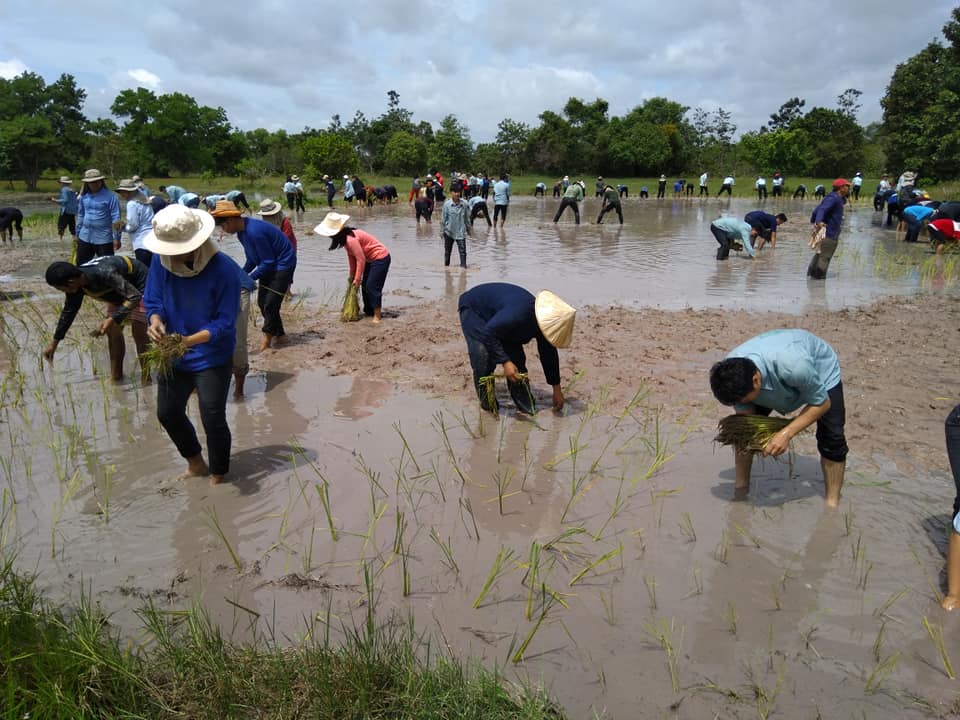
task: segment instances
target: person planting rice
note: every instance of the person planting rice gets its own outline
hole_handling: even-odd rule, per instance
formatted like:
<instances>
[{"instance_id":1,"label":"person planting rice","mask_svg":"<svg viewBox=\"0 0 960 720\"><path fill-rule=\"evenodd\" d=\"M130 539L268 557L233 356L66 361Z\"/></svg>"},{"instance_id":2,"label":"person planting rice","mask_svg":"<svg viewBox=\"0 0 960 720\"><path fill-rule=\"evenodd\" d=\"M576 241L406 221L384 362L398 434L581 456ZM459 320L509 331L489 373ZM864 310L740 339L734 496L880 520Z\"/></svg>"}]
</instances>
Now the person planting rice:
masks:
<instances>
[{"instance_id":1,"label":"person planting rice","mask_svg":"<svg viewBox=\"0 0 960 720\"><path fill-rule=\"evenodd\" d=\"M150 267L143 299L149 321L147 332L153 343L162 344L172 335L180 335L175 359L168 372L158 372L157 418L189 466L180 479L211 475L211 484L221 483L228 473L232 438L226 415L226 404L232 370L241 293L240 271L232 259L219 251L217 243L211 237L216 221L207 213L172 204L155 215L152 230L144 240L145 247L157 256ZM186 413L188 399L195 390L198 396L200 416L206 436L209 465L204 459L195 428Z\"/></svg>"},{"instance_id":2,"label":"person planting rice","mask_svg":"<svg viewBox=\"0 0 960 720\"><path fill-rule=\"evenodd\" d=\"M851 183L842 177L833 181L833 190L814 210L811 216L811 222L815 224L809 246L816 251L807 268L807 276L814 279L825 279L830 263L838 245L844 214L844 205L850 193Z\"/></svg>"},{"instance_id":3,"label":"person planting rice","mask_svg":"<svg viewBox=\"0 0 960 720\"><path fill-rule=\"evenodd\" d=\"M59 343L64 339L82 305L86 294L107 304L108 315L94 332L98 336L107 334L112 381L119 382L123 377L123 362L125 354L125 344L122 333L122 325L129 317L131 332L140 357L147 349L146 315L141 300L147 279L148 267L137 260L126 256L101 256L79 267L67 262L55 262L48 266L45 275L46 283L67 295L51 343L43 350L43 356L52 363ZM143 381L149 381L149 375L142 372Z\"/></svg>"},{"instance_id":4,"label":"person planting rice","mask_svg":"<svg viewBox=\"0 0 960 720\"><path fill-rule=\"evenodd\" d=\"M296 265L296 254L292 244L279 228L262 220L244 217L232 202L225 200L217 203L212 215L217 226L229 234L236 234L244 249L246 260L243 270L249 274L252 280L258 281L258 305L263 316L261 352L269 348L274 339L282 338L285 334L280 312L284 298L291 283Z\"/></svg>"},{"instance_id":5,"label":"person planting rice","mask_svg":"<svg viewBox=\"0 0 960 720\"><path fill-rule=\"evenodd\" d=\"M522 287L507 283L488 283L477 286L460 295L458 306L461 324L473 372L474 385L483 409L497 413L498 405L489 385L492 374L497 364L502 364L509 391L519 411L531 414L536 412L529 385L523 345L533 339L537 341L539 358L547 381L553 388L553 409L562 410L564 399L560 379L558 348L568 347L572 336L576 311L551 292L544 290L535 297Z\"/></svg>"},{"instance_id":6,"label":"person planting rice","mask_svg":"<svg viewBox=\"0 0 960 720\"><path fill-rule=\"evenodd\" d=\"M321 223L314 228L315 233L331 239L329 250L345 248L348 256L350 276L354 286L361 289L364 315L373 318L373 323L380 323L382 318L382 292L391 261L389 250L373 236L361 230L346 225L350 215L329 212Z\"/></svg>"},{"instance_id":7,"label":"person planting rice","mask_svg":"<svg viewBox=\"0 0 960 720\"><path fill-rule=\"evenodd\" d=\"M721 404L734 406L738 414L768 415L774 410L784 415L802 409L788 425L774 435L763 448L763 455L777 457L789 450L791 438L813 424L817 424L816 436L825 485L825 502L830 507L838 507L848 449L844 435L845 411L839 361L832 347L816 335L801 329L780 329L763 333L734 348L725 359L714 364L710 371L710 386L715 397ZM735 451L735 497L742 500L749 493L752 451Z\"/></svg>"}]
</instances>

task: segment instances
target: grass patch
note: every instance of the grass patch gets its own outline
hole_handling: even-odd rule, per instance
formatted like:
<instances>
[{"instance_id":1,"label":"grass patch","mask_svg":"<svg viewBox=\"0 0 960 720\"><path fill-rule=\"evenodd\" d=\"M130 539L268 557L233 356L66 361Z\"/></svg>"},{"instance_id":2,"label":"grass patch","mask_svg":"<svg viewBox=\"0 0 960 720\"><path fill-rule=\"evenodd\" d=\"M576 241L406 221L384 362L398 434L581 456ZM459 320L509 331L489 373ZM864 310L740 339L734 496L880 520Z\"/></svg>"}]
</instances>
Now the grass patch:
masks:
<instances>
[{"instance_id":1,"label":"grass patch","mask_svg":"<svg viewBox=\"0 0 960 720\"><path fill-rule=\"evenodd\" d=\"M429 642L415 633L411 622L391 622L346 629L343 643L335 646L324 638L285 648L266 641L240 646L227 641L201 608L170 612L147 606L140 611L146 641L142 647L124 643L105 615L86 598L78 608L67 610L52 605L38 593L31 578L18 574L9 559L0 566L0 694L6 717L83 718L118 717L163 718L174 716L197 718L309 717L328 718L563 718L562 712L539 690L509 684L495 671L432 653Z\"/></svg>"}]
</instances>

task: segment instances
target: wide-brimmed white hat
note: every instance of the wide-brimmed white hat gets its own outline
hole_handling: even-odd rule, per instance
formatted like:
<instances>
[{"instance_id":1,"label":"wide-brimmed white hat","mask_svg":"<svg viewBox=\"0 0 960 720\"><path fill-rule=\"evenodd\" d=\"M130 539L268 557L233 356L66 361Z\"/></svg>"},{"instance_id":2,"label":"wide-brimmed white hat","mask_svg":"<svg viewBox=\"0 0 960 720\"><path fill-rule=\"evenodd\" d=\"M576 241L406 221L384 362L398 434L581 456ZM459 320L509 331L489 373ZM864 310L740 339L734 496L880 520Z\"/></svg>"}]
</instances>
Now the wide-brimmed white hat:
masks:
<instances>
[{"instance_id":1,"label":"wide-brimmed white hat","mask_svg":"<svg viewBox=\"0 0 960 720\"><path fill-rule=\"evenodd\" d=\"M162 255L172 256L190 253L200 247L211 235L215 226L215 220L209 213L177 204L172 204L159 211L153 218L152 229L143 240L144 247L151 252Z\"/></svg>"},{"instance_id":2,"label":"wide-brimmed white hat","mask_svg":"<svg viewBox=\"0 0 960 720\"><path fill-rule=\"evenodd\" d=\"M132 179L122 179L117 188L118 191L136 192L138 188L135 181Z\"/></svg>"},{"instance_id":3,"label":"wide-brimmed white hat","mask_svg":"<svg viewBox=\"0 0 960 720\"><path fill-rule=\"evenodd\" d=\"M299 176L297 175L292 175L291 178L291 180L295 182L300 180Z\"/></svg>"},{"instance_id":4,"label":"wide-brimmed white hat","mask_svg":"<svg viewBox=\"0 0 960 720\"><path fill-rule=\"evenodd\" d=\"M62 184L68 184L66 185L72 184L72 180L70 177L66 176L61 176L58 182Z\"/></svg>"},{"instance_id":5,"label":"wide-brimmed white hat","mask_svg":"<svg viewBox=\"0 0 960 720\"><path fill-rule=\"evenodd\" d=\"M282 211L282 205L279 203L271 199L260 201L260 208L258 212L259 215L264 216L274 215Z\"/></svg>"},{"instance_id":6,"label":"wide-brimmed white hat","mask_svg":"<svg viewBox=\"0 0 960 720\"><path fill-rule=\"evenodd\" d=\"M343 179L349 179L349 176L345 174L344 176L343 174Z\"/></svg>"},{"instance_id":7,"label":"wide-brimmed white hat","mask_svg":"<svg viewBox=\"0 0 960 720\"><path fill-rule=\"evenodd\" d=\"M333 212L328 212L323 221L314 228L315 233L322 236L331 237L337 234L345 225L350 218L349 215Z\"/></svg>"},{"instance_id":8,"label":"wide-brimmed white hat","mask_svg":"<svg viewBox=\"0 0 960 720\"><path fill-rule=\"evenodd\" d=\"M105 179L105 176L97 169L87 169L84 173L83 178L83 182L91 182L100 180L101 181Z\"/></svg>"},{"instance_id":9,"label":"wide-brimmed white hat","mask_svg":"<svg viewBox=\"0 0 960 720\"><path fill-rule=\"evenodd\" d=\"M560 348L567 347L572 339L576 310L550 291L544 290L537 294L535 302L535 314L538 326L546 339L555 347Z\"/></svg>"}]
</instances>

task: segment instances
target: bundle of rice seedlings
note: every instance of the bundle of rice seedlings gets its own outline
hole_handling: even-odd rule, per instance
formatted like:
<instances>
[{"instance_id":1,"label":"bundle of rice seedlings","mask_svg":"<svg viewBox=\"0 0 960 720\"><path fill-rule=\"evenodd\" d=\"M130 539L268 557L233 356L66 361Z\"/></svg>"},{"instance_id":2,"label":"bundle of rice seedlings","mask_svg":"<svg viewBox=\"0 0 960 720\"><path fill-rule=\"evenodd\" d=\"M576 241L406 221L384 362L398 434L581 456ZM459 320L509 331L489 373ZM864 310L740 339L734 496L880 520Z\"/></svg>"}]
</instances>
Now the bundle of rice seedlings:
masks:
<instances>
[{"instance_id":1,"label":"bundle of rice seedlings","mask_svg":"<svg viewBox=\"0 0 960 720\"><path fill-rule=\"evenodd\" d=\"M713 440L723 445L731 445L739 452L748 452L757 453L762 452L766 445L773 436L785 428L792 421L786 418L757 415L751 415L733 414L721 419L718 424L718 433Z\"/></svg>"},{"instance_id":2,"label":"bundle of rice seedlings","mask_svg":"<svg viewBox=\"0 0 960 720\"><path fill-rule=\"evenodd\" d=\"M361 316L359 301L359 288L353 284L353 278L349 278L347 288L340 315L340 322L353 322L359 320Z\"/></svg>"},{"instance_id":3,"label":"bundle of rice seedlings","mask_svg":"<svg viewBox=\"0 0 960 720\"><path fill-rule=\"evenodd\" d=\"M499 416L498 409L498 404L495 397L495 380L498 378L505 378L505 375L501 373L495 373L490 375L484 376L479 379L479 390L483 392L487 407L493 412L495 416ZM534 400L528 380L528 373L517 373L518 382L522 384L523 388L526 392L530 408L535 408Z\"/></svg>"},{"instance_id":4,"label":"bundle of rice seedlings","mask_svg":"<svg viewBox=\"0 0 960 720\"><path fill-rule=\"evenodd\" d=\"M157 342L152 343L146 351L140 355L141 366L144 373L155 371L160 375L168 376L172 373L175 362L185 355L188 349L181 334L173 333L163 337Z\"/></svg>"}]
</instances>

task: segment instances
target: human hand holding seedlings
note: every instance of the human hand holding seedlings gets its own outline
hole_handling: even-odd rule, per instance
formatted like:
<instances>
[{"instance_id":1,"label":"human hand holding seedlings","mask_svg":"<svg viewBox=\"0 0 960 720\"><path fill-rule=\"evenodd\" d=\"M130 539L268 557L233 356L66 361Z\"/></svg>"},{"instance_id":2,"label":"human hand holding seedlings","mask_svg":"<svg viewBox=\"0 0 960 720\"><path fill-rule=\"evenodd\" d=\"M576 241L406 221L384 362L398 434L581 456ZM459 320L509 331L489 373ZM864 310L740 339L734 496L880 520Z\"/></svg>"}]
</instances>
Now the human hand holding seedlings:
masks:
<instances>
[{"instance_id":1,"label":"human hand holding seedlings","mask_svg":"<svg viewBox=\"0 0 960 720\"><path fill-rule=\"evenodd\" d=\"M503 363L504 377L510 382L519 382L520 379L517 367L513 362L508 360L509 361Z\"/></svg>"},{"instance_id":2,"label":"human hand holding seedlings","mask_svg":"<svg viewBox=\"0 0 960 720\"><path fill-rule=\"evenodd\" d=\"M763 455L767 456L778 457L788 450L792 436L788 428L785 428L777 433L768 441L763 450Z\"/></svg>"},{"instance_id":3,"label":"human hand holding seedlings","mask_svg":"<svg viewBox=\"0 0 960 720\"><path fill-rule=\"evenodd\" d=\"M164 324L159 315L152 315L150 319L150 323L147 329L147 334L149 339L154 342L157 342L166 335L166 329Z\"/></svg>"}]
</instances>

